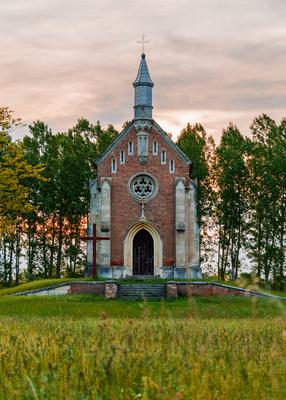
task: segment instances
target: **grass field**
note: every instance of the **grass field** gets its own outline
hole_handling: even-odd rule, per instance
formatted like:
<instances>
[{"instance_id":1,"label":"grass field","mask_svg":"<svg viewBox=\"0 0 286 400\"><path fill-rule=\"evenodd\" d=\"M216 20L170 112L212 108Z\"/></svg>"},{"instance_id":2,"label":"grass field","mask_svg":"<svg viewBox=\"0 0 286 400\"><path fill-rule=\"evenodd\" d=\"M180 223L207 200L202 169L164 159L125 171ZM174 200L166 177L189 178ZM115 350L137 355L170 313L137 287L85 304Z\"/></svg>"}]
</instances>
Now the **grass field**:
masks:
<instances>
[{"instance_id":1,"label":"grass field","mask_svg":"<svg viewBox=\"0 0 286 400\"><path fill-rule=\"evenodd\" d=\"M228 399L286 399L286 304L262 299L251 299L239 297L221 297L182 299L174 301L150 302L107 301L93 296L61 296L57 297L0 297L0 399L48 400L53 399L81 400L126 399Z\"/></svg>"},{"instance_id":2,"label":"grass field","mask_svg":"<svg viewBox=\"0 0 286 400\"><path fill-rule=\"evenodd\" d=\"M10 297L6 296L0 298L0 318L6 316L12 316L21 318L40 317L57 317L78 319L81 318L109 318L124 319L129 318L136 319L140 319L146 315L150 318L188 319L192 318L197 319L241 319L245 318L252 319L265 319L278 318L284 316L286 312L286 302L279 302L266 299L260 299L240 297L194 297L191 299L182 298L175 301L170 300L162 302L154 301L150 301L146 303L138 301L109 300L91 295L75 295L73 296L46 296Z\"/></svg>"}]
</instances>

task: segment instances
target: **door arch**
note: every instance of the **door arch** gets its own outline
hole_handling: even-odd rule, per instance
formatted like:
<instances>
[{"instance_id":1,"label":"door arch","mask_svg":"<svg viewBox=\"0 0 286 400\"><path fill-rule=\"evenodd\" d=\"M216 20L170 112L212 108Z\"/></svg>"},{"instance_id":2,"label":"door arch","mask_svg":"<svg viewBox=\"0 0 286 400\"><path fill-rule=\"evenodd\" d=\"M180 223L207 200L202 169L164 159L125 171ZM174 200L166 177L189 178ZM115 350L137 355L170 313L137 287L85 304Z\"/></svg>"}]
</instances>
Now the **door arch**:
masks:
<instances>
[{"instance_id":1,"label":"door arch","mask_svg":"<svg viewBox=\"0 0 286 400\"><path fill-rule=\"evenodd\" d=\"M150 233L144 229L140 229L135 235L133 241L133 275L154 275L154 242L152 237Z\"/></svg>"},{"instance_id":2,"label":"door arch","mask_svg":"<svg viewBox=\"0 0 286 400\"><path fill-rule=\"evenodd\" d=\"M161 275L162 273L163 251L163 247L161 238L158 232L153 225L146 221L140 221L131 227L126 236L124 240L124 276L129 275L133 275L133 240L135 236L139 231L143 229L147 231L153 238L154 254L153 260L154 264L154 275Z\"/></svg>"}]
</instances>

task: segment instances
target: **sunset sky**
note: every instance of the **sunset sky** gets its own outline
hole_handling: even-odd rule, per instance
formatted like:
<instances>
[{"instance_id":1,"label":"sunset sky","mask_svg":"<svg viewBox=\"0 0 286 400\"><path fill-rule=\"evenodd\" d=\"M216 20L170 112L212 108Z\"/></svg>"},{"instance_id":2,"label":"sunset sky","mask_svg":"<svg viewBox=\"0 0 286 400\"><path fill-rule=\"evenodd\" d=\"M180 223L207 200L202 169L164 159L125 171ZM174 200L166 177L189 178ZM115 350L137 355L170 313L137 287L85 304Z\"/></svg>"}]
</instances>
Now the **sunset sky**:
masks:
<instances>
[{"instance_id":1,"label":"sunset sky","mask_svg":"<svg viewBox=\"0 0 286 400\"><path fill-rule=\"evenodd\" d=\"M0 69L0 106L9 106L27 124L40 118L55 131L64 131L73 126L78 118L85 117L94 123L99 119L103 126L112 122L119 130L123 122L133 118L133 82L135 78L140 60L141 48L136 42L143 33L150 42L146 47L146 57L151 77L155 85L153 91L154 118L167 132L172 132L174 139L187 122L201 122L208 132L219 138L222 129L232 120L246 135L253 118L264 111L279 122L286 112L286 0L131 0L0 0L0 44L1 48ZM13 133L14 138L20 137L27 132L27 128Z\"/></svg>"}]
</instances>

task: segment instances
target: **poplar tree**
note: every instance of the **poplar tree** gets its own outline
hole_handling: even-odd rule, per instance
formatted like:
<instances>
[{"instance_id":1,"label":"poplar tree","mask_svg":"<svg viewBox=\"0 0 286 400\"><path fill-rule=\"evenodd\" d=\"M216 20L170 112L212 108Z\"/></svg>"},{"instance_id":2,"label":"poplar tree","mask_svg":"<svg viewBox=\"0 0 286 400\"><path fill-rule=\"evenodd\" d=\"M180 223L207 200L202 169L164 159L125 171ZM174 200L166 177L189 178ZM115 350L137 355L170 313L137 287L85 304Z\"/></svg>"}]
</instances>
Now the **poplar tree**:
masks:
<instances>
[{"instance_id":1,"label":"poplar tree","mask_svg":"<svg viewBox=\"0 0 286 400\"><path fill-rule=\"evenodd\" d=\"M217 191L217 198L215 214L218 227L219 240L218 247L218 277L224 280L227 273L232 280L237 278L241 263L240 258L246 227L245 223L247 215L248 172L246 163L248 151L248 142L242 135L236 126L230 123L227 129L223 130L221 141L216 151L216 160L215 171Z\"/></svg>"},{"instance_id":2,"label":"poplar tree","mask_svg":"<svg viewBox=\"0 0 286 400\"><path fill-rule=\"evenodd\" d=\"M190 173L190 177L196 181L197 189L197 211L198 223L200 227L200 239L201 259L206 267L210 256L213 251L214 244L213 225L213 210L215 195L213 181L213 168L215 153L215 144L212 136L208 136L201 124L192 125L188 123L186 127L182 130L177 142L177 144L186 155L191 159L192 163Z\"/></svg>"},{"instance_id":3,"label":"poplar tree","mask_svg":"<svg viewBox=\"0 0 286 400\"><path fill-rule=\"evenodd\" d=\"M41 165L31 165L25 158L22 144L19 142L13 142L10 135L13 130L21 124L21 120L13 118L13 113L10 109L1 107L0 110L0 233L2 261L2 279L5 284L11 284L14 274L17 283L19 276L19 261L21 252L20 247L20 237L25 221L26 214L34 211L37 207L29 201L29 195L31 191L29 184L30 179L39 181L43 180L42 173L45 168ZM15 266L15 271L12 270Z\"/></svg>"},{"instance_id":4,"label":"poplar tree","mask_svg":"<svg viewBox=\"0 0 286 400\"><path fill-rule=\"evenodd\" d=\"M249 160L250 180L250 196L251 214L249 222L249 229L250 239L247 247L249 255L253 262L254 269L259 279L264 279L267 284L271 277L276 285L283 287L285 270L285 230L286 208L286 123L284 119L278 126L269 116L263 114L255 119L250 127L253 135L252 154Z\"/></svg>"}]
</instances>

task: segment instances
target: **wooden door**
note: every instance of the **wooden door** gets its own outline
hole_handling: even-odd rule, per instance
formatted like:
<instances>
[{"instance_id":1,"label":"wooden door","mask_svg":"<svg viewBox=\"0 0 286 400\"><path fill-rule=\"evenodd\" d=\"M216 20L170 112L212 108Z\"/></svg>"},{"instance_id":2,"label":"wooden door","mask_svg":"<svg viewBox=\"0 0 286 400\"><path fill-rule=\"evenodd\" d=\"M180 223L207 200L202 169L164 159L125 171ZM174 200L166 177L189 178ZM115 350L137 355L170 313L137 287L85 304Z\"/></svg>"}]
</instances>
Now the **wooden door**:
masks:
<instances>
[{"instance_id":1,"label":"wooden door","mask_svg":"<svg viewBox=\"0 0 286 400\"><path fill-rule=\"evenodd\" d=\"M154 246L153 239L150 233L144 229L141 229L135 236L133 242L133 275L154 275Z\"/></svg>"}]
</instances>

